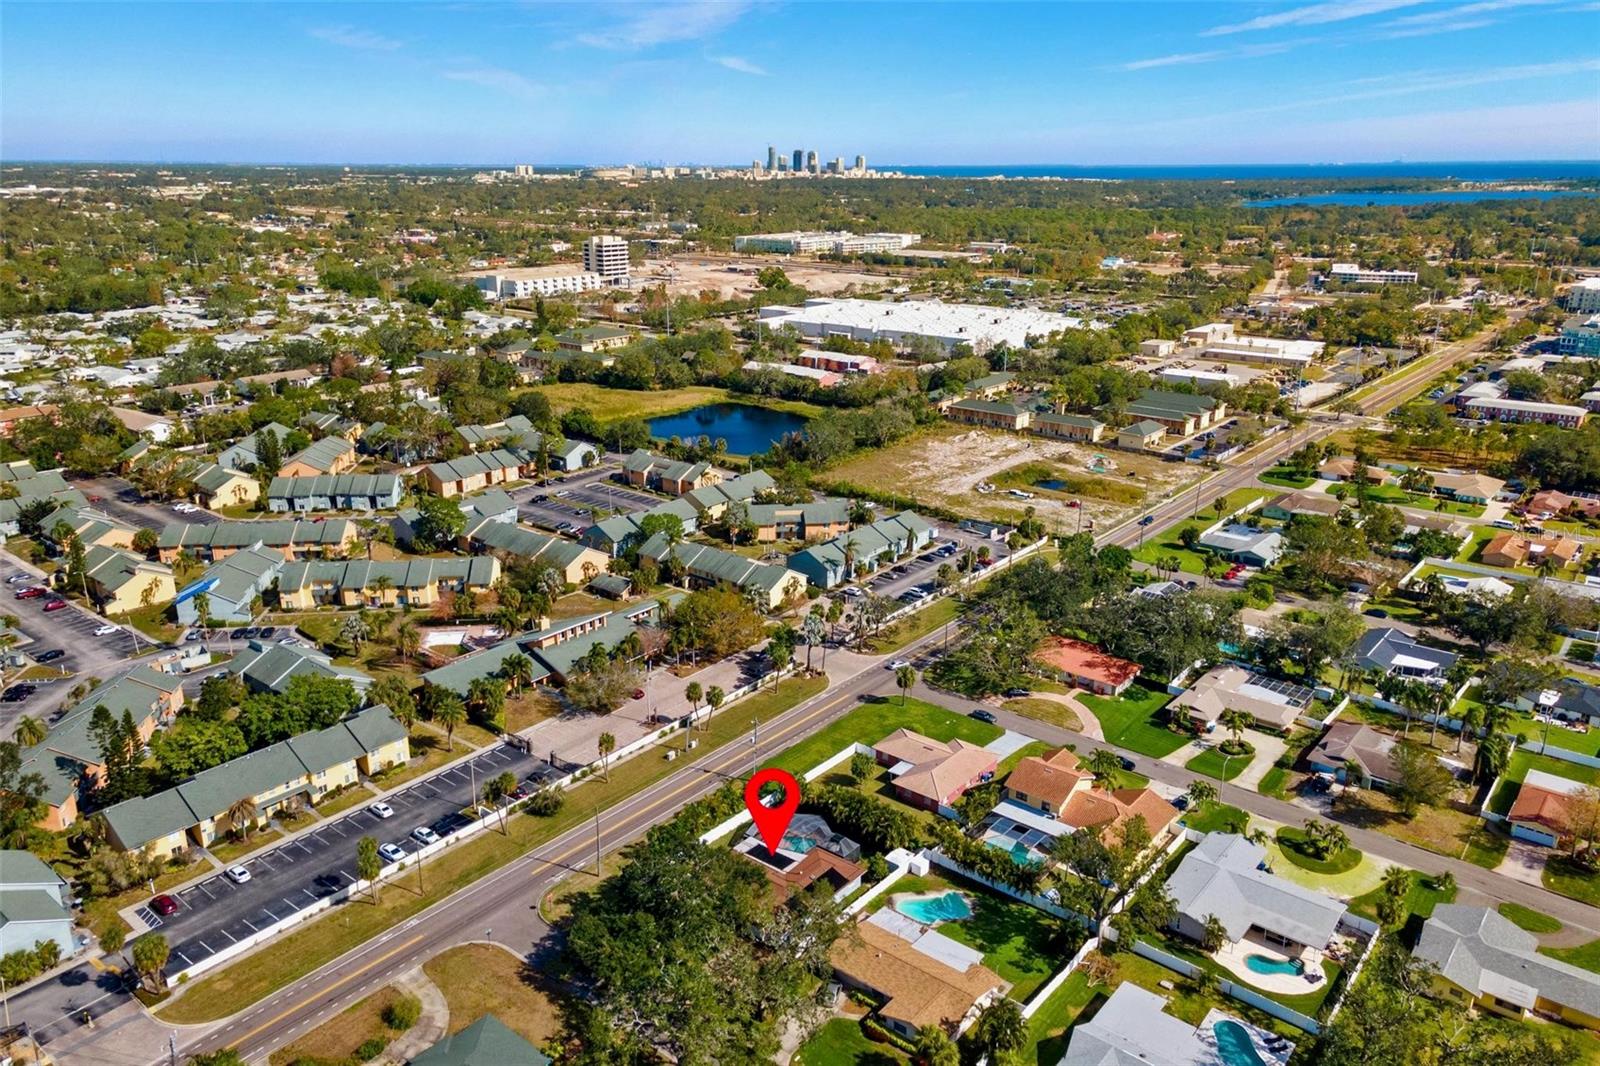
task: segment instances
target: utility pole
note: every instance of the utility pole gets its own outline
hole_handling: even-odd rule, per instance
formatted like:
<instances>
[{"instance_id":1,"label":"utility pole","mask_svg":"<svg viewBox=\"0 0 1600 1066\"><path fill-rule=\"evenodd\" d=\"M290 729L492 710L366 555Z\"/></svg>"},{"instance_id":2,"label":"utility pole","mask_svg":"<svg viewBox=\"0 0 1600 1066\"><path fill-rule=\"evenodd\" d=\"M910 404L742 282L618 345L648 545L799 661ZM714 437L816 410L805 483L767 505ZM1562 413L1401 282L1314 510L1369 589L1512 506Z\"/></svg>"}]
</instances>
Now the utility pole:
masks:
<instances>
[{"instance_id":1,"label":"utility pole","mask_svg":"<svg viewBox=\"0 0 1600 1066\"><path fill-rule=\"evenodd\" d=\"M752 762L751 766L752 774L757 770L757 757L759 749L759 718L752 718L753 733L751 742L752 748Z\"/></svg>"},{"instance_id":2,"label":"utility pole","mask_svg":"<svg viewBox=\"0 0 1600 1066\"><path fill-rule=\"evenodd\" d=\"M594 812L596 875L597 879L602 877L601 840L600 810L597 804L594 808Z\"/></svg>"}]
</instances>

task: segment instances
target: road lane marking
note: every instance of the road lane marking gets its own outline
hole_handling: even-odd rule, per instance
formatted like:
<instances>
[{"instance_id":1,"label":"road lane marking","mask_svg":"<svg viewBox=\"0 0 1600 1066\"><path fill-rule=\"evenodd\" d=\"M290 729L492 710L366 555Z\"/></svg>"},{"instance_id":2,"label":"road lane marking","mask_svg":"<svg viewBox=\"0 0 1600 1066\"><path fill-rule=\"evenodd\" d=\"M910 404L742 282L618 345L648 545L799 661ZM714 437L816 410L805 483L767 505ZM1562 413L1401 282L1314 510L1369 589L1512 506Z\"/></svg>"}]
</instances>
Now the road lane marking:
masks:
<instances>
[{"instance_id":1,"label":"road lane marking","mask_svg":"<svg viewBox=\"0 0 1600 1066\"><path fill-rule=\"evenodd\" d=\"M358 969L353 971L326 988L312 994L228 1045L234 1049L259 1034L270 1029L289 1016L300 1011L307 1005L353 980L422 940L426 934L420 934L415 937L395 947L388 952Z\"/></svg>"}]
</instances>

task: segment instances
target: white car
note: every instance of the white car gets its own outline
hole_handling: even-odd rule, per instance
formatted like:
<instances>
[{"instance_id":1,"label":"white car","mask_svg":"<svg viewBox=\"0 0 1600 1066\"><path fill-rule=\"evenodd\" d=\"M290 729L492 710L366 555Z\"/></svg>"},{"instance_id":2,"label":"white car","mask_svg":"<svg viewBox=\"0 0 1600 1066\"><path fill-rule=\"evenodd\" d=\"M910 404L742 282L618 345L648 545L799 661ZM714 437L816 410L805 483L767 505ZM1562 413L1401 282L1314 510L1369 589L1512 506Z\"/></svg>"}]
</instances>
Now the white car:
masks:
<instances>
[{"instance_id":1,"label":"white car","mask_svg":"<svg viewBox=\"0 0 1600 1066\"><path fill-rule=\"evenodd\" d=\"M901 659L897 659L886 664L886 668L892 671L896 671L904 667L912 665L908 660Z\"/></svg>"},{"instance_id":2,"label":"white car","mask_svg":"<svg viewBox=\"0 0 1600 1066\"><path fill-rule=\"evenodd\" d=\"M367 809L370 813L381 819L387 819L393 816L394 812L391 806L384 802L377 802L370 805Z\"/></svg>"},{"instance_id":3,"label":"white car","mask_svg":"<svg viewBox=\"0 0 1600 1066\"><path fill-rule=\"evenodd\" d=\"M247 882L251 879L251 873L247 868L241 865L236 865L226 869L224 872L226 877L235 884L243 884Z\"/></svg>"},{"instance_id":4,"label":"white car","mask_svg":"<svg viewBox=\"0 0 1600 1066\"><path fill-rule=\"evenodd\" d=\"M411 837L419 843L423 845L430 845L438 842L440 838L430 827L422 826L412 830Z\"/></svg>"},{"instance_id":5,"label":"white car","mask_svg":"<svg viewBox=\"0 0 1600 1066\"><path fill-rule=\"evenodd\" d=\"M195 512L200 509L192 504L185 502L179 502L172 505L172 510L177 513L186 514Z\"/></svg>"},{"instance_id":6,"label":"white car","mask_svg":"<svg viewBox=\"0 0 1600 1066\"><path fill-rule=\"evenodd\" d=\"M121 626L107 624L97 627L94 631L94 635L99 636L104 636L114 634L120 632Z\"/></svg>"},{"instance_id":7,"label":"white car","mask_svg":"<svg viewBox=\"0 0 1600 1066\"><path fill-rule=\"evenodd\" d=\"M390 863L404 861L406 853L402 847L393 843L384 843L379 846L378 851L381 857Z\"/></svg>"}]
</instances>

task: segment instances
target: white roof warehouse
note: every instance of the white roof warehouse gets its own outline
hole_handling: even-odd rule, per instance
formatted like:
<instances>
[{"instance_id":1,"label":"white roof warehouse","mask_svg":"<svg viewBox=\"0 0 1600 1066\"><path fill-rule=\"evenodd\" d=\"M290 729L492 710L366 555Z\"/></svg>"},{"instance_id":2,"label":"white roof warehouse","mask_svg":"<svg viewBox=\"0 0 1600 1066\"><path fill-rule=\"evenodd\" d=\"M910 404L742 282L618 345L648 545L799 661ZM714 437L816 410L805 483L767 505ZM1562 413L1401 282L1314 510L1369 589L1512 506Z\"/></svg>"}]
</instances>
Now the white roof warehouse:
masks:
<instances>
[{"instance_id":1,"label":"white roof warehouse","mask_svg":"<svg viewBox=\"0 0 1600 1066\"><path fill-rule=\"evenodd\" d=\"M807 338L842 336L865 342L882 339L901 346L916 337L927 337L947 349L964 342L980 352L1002 344L1017 348L1026 347L1029 337L1043 337L1069 329L1104 329L1104 324L1057 313L1021 308L1004 308L925 301L893 303L855 299L811 299L800 307L777 306L760 308L759 319L773 330L790 324Z\"/></svg>"}]
</instances>

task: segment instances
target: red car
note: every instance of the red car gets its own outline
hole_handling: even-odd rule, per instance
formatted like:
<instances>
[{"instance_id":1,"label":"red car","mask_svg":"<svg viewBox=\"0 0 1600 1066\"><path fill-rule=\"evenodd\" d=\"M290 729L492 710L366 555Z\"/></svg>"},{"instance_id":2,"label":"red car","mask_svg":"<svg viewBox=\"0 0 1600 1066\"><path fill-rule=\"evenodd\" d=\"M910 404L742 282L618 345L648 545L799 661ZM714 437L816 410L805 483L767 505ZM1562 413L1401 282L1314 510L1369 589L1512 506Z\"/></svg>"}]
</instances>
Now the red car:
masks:
<instances>
[{"instance_id":1,"label":"red car","mask_svg":"<svg viewBox=\"0 0 1600 1066\"><path fill-rule=\"evenodd\" d=\"M641 688L636 688L632 694L632 699L643 699L645 696L645 691Z\"/></svg>"},{"instance_id":2,"label":"red car","mask_svg":"<svg viewBox=\"0 0 1600 1066\"><path fill-rule=\"evenodd\" d=\"M53 599L44 604L43 611L50 612L62 609L67 606L67 601L63 599Z\"/></svg>"},{"instance_id":3,"label":"red car","mask_svg":"<svg viewBox=\"0 0 1600 1066\"><path fill-rule=\"evenodd\" d=\"M23 589L15 594L15 599L31 599L44 595L46 590L40 587L35 586Z\"/></svg>"},{"instance_id":4,"label":"red car","mask_svg":"<svg viewBox=\"0 0 1600 1066\"><path fill-rule=\"evenodd\" d=\"M151 909L160 916L169 916L177 912L181 908L178 900L170 895L162 894L153 898L150 905Z\"/></svg>"}]
</instances>

